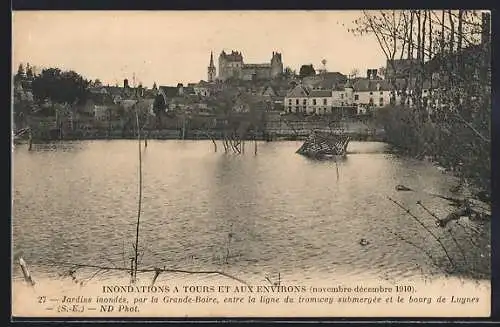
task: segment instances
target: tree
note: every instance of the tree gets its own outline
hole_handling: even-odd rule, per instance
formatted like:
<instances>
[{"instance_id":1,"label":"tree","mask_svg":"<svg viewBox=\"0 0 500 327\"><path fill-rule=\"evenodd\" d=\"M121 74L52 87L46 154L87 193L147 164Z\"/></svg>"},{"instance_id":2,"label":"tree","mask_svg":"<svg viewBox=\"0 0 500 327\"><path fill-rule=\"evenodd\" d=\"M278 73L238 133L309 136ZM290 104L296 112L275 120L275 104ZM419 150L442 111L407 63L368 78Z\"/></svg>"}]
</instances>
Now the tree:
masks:
<instances>
[{"instance_id":1,"label":"tree","mask_svg":"<svg viewBox=\"0 0 500 327\"><path fill-rule=\"evenodd\" d=\"M356 28L352 29L355 34L368 34L374 36L386 57L388 65L385 77L392 83L394 91L401 91L401 104L410 108L400 120L392 120L384 127L389 136L389 140L413 153L434 156L443 166L453 169L459 169L462 176L489 192L491 143L490 137L491 131L490 117L491 111L490 18L490 14L471 10L392 10L390 11L364 11L363 16L355 21ZM427 95L423 95L424 84L430 85ZM405 96L412 101L404 101ZM404 65L395 65L398 61ZM411 91L407 97L405 91Z\"/></svg>"},{"instance_id":2,"label":"tree","mask_svg":"<svg viewBox=\"0 0 500 327\"><path fill-rule=\"evenodd\" d=\"M313 76L317 73L316 72L312 64L308 64L310 65L302 65L300 69L299 74L300 78L303 78L309 76Z\"/></svg>"},{"instance_id":3,"label":"tree","mask_svg":"<svg viewBox=\"0 0 500 327\"><path fill-rule=\"evenodd\" d=\"M34 77L33 70L31 66L30 66L28 62L26 65L26 78L30 80Z\"/></svg>"},{"instance_id":4,"label":"tree","mask_svg":"<svg viewBox=\"0 0 500 327\"><path fill-rule=\"evenodd\" d=\"M25 77L25 72L24 67L22 63L20 63L18 69L17 76L20 77Z\"/></svg>"},{"instance_id":5,"label":"tree","mask_svg":"<svg viewBox=\"0 0 500 327\"><path fill-rule=\"evenodd\" d=\"M161 124L161 119L163 115L165 112L166 105L165 100L162 94L157 94L153 103L153 111L156 117L156 119L157 123Z\"/></svg>"},{"instance_id":6,"label":"tree","mask_svg":"<svg viewBox=\"0 0 500 327\"><path fill-rule=\"evenodd\" d=\"M35 76L32 85L33 93L36 99L41 100L49 99L54 102L71 104L78 103L84 103L87 99L89 83L84 78L74 71L66 71L64 72L57 68L49 68L43 70L39 76Z\"/></svg>"},{"instance_id":7,"label":"tree","mask_svg":"<svg viewBox=\"0 0 500 327\"><path fill-rule=\"evenodd\" d=\"M26 77L24 67L22 63L21 63L18 68L18 70L16 74L14 76L14 83L17 83L25 79Z\"/></svg>"},{"instance_id":8,"label":"tree","mask_svg":"<svg viewBox=\"0 0 500 327\"><path fill-rule=\"evenodd\" d=\"M322 59L321 63L322 63L321 73L323 74L327 73L327 69L326 67L327 61L326 59Z\"/></svg>"}]
</instances>

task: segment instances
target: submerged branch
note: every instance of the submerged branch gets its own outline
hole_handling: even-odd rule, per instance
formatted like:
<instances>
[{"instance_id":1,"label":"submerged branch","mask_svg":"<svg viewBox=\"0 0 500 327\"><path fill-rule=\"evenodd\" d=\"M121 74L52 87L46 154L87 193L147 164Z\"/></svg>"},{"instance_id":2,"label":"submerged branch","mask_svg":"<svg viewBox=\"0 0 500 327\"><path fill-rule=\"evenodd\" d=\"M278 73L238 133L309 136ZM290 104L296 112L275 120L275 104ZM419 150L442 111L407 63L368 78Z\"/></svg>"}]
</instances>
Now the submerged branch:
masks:
<instances>
[{"instance_id":1,"label":"submerged branch","mask_svg":"<svg viewBox=\"0 0 500 327\"><path fill-rule=\"evenodd\" d=\"M455 267L455 263L454 262L440 238L435 235L425 224L423 224L421 220L416 216L408 209L403 206L398 202L392 198L388 197L389 200L397 205L401 208L411 217L423 228L436 240L442 249L452 266Z\"/></svg>"},{"instance_id":2,"label":"submerged branch","mask_svg":"<svg viewBox=\"0 0 500 327\"><path fill-rule=\"evenodd\" d=\"M432 212L427 208L423 205L421 201L417 201L416 204L423 208L426 212L434 218L435 218L437 223L438 222L441 220L436 214Z\"/></svg>"},{"instance_id":3,"label":"submerged branch","mask_svg":"<svg viewBox=\"0 0 500 327\"><path fill-rule=\"evenodd\" d=\"M467 261L465 253L463 249L460 245L459 243L454 236L451 230L452 229L448 229L448 233L449 233L457 248L458 248L462 255L464 263L467 265ZM436 223L439 224L440 220L440 218L434 213L424 206L421 201L417 201L417 204L422 207L425 211L435 219L436 219Z\"/></svg>"},{"instance_id":4,"label":"submerged branch","mask_svg":"<svg viewBox=\"0 0 500 327\"><path fill-rule=\"evenodd\" d=\"M139 269L136 266L135 271L141 273L148 273L152 272L157 273L157 272L172 273L197 274L217 274L234 280L246 285L248 285L248 283L236 277L231 275L224 272L214 270L200 271L194 271L182 269L153 268L149 268ZM88 264L78 264L63 262L52 262L52 264L69 267L80 268L92 268L104 270L125 271L129 271L129 268L114 267L110 267Z\"/></svg>"}]
</instances>

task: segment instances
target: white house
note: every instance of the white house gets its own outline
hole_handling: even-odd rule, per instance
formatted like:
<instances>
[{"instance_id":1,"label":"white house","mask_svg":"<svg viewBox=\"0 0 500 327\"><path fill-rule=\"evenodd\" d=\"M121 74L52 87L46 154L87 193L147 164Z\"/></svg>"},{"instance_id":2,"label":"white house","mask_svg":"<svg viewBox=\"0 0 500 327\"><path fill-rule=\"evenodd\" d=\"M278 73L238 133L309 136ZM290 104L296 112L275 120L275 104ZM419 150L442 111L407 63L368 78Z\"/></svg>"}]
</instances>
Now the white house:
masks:
<instances>
[{"instance_id":1,"label":"white house","mask_svg":"<svg viewBox=\"0 0 500 327\"><path fill-rule=\"evenodd\" d=\"M306 113L307 108L309 101L309 89L301 85L297 85L291 89L286 95L284 100L284 104L285 112L290 113Z\"/></svg>"},{"instance_id":2,"label":"white house","mask_svg":"<svg viewBox=\"0 0 500 327\"><path fill-rule=\"evenodd\" d=\"M340 107L347 106L351 106L355 105L354 89L350 81L346 81L348 82L343 86L334 88L332 91L332 104L335 106Z\"/></svg>"},{"instance_id":3,"label":"white house","mask_svg":"<svg viewBox=\"0 0 500 327\"><path fill-rule=\"evenodd\" d=\"M358 114L362 114L366 113L367 109L370 108L382 107L390 104L391 98L393 93L393 89L389 82L385 80L378 79L362 78L363 79L358 79L352 83L351 80L347 82L344 87L337 88L332 91L333 101L334 105L339 107L350 106L356 106L358 109Z\"/></svg>"},{"instance_id":4,"label":"white house","mask_svg":"<svg viewBox=\"0 0 500 327\"><path fill-rule=\"evenodd\" d=\"M362 105L365 107L382 107L390 104L392 93L393 95L392 87L388 81L384 80L379 80L371 79L365 78L367 79L359 79L353 83L353 100L354 104L358 105Z\"/></svg>"},{"instance_id":5,"label":"white house","mask_svg":"<svg viewBox=\"0 0 500 327\"><path fill-rule=\"evenodd\" d=\"M318 89L310 89L302 85L297 85L289 91L285 97L284 104L284 109L286 113L296 113L319 114L326 114L332 112L332 107L335 106L334 99L332 95L332 90Z\"/></svg>"},{"instance_id":6,"label":"white house","mask_svg":"<svg viewBox=\"0 0 500 327\"><path fill-rule=\"evenodd\" d=\"M308 106L307 104L306 112L310 114L325 114L331 111L333 97L332 99L332 90L322 90L314 89L309 92Z\"/></svg>"}]
</instances>

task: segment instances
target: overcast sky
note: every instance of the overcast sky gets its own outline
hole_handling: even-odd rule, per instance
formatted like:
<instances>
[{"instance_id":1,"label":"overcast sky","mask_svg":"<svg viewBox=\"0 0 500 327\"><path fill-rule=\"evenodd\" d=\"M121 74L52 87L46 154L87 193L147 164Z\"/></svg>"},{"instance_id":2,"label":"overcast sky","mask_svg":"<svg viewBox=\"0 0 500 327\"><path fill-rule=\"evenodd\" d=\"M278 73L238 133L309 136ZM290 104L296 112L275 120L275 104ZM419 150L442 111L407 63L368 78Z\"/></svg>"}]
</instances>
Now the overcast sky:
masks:
<instances>
[{"instance_id":1,"label":"overcast sky","mask_svg":"<svg viewBox=\"0 0 500 327\"><path fill-rule=\"evenodd\" d=\"M72 69L90 79L98 78L106 84L122 83L125 77L132 82L134 72L137 85L139 81L150 88L154 82L160 85L175 85L179 82L184 83L206 80L210 51L214 51L214 60L217 68L218 56L222 50L237 50L242 52L245 63L269 63L273 51L281 52L284 65L298 70L302 64L311 64L320 69L322 58L327 60L326 68L330 71L337 71L347 74L354 68L358 68L362 74L369 68L378 68L385 65L385 58L378 46L375 38L371 36L357 37L347 31L348 26L352 26L352 21L362 14L358 11L195 11L191 12L181 11L85 11L50 11L36 12L13 12L13 71L16 71L20 62L42 67L58 67L65 70Z\"/></svg>"}]
</instances>

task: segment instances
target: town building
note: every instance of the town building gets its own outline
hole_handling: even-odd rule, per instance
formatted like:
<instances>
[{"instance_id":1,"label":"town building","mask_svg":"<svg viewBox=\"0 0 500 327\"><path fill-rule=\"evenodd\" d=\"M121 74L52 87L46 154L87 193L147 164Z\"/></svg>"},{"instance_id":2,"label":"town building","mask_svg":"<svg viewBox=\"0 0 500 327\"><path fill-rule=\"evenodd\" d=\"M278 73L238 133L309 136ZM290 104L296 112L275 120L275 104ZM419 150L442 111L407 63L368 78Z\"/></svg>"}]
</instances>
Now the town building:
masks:
<instances>
[{"instance_id":1,"label":"town building","mask_svg":"<svg viewBox=\"0 0 500 327\"><path fill-rule=\"evenodd\" d=\"M272 53L272 57L270 63L248 64L244 63L242 53L235 50L228 54L223 50L219 56L219 74L218 79L224 81L229 79L246 80L267 80L275 78L279 76L283 73L283 65L281 53L275 52Z\"/></svg>"},{"instance_id":2,"label":"town building","mask_svg":"<svg viewBox=\"0 0 500 327\"><path fill-rule=\"evenodd\" d=\"M345 107L357 107L357 114L363 114L367 112L368 108L373 108L386 106L390 103L392 94L392 87L387 80L373 79L373 74L370 78L360 78L353 81L348 81L343 85L338 85L331 89L310 88L301 84L296 86L289 91L285 97L284 105L286 113L326 114L332 113L336 113L338 108Z\"/></svg>"},{"instance_id":3,"label":"town building","mask_svg":"<svg viewBox=\"0 0 500 327\"><path fill-rule=\"evenodd\" d=\"M383 107L391 103L392 87L388 81L370 78L362 78L364 79L359 79L352 84L352 92L346 86L346 95L353 97L348 100L349 102L366 108L373 107Z\"/></svg>"},{"instance_id":4,"label":"town building","mask_svg":"<svg viewBox=\"0 0 500 327\"><path fill-rule=\"evenodd\" d=\"M330 109L331 112L333 98L331 90L312 89L312 90L302 85L297 85L287 94L284 100L286 112L291 113L324 114Z\"/></svg>"},{"instance_id":5,"label":"town building","mask_svg":"<svg viewBox=\"0 0 500 327\"><path fill-rule=\"evenodd\" d=\"M129 85L128 79L124 79L122 87L118 86L94 86L89 89L90 94L105 94L111 96L115 104L119 103L124 100L134 98L141 98L145 97L148 93L147 89L140 85L136 87Z\"/></svg>"}]
</instances>

